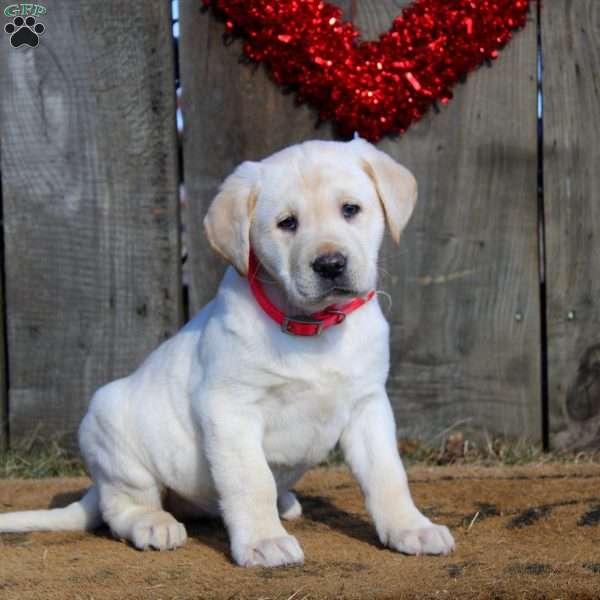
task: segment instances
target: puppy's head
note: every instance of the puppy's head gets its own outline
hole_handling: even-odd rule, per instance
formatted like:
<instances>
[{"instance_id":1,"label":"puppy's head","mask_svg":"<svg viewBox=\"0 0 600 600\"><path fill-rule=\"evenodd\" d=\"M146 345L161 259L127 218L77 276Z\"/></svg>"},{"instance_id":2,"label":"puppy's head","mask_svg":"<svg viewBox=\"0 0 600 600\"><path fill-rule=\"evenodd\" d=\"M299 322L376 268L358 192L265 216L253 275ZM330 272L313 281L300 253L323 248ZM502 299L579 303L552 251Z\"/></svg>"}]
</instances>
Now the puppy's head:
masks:
<instances>
[{"instance_id":1,"label":"puppy's head","mask_svg":"<svg viewBox=\"0 0 600 600\"><path fill-rule=\"evenodd\" d=\"M210 244L243 275L247 275L249 253L251 245L263 266L285 291L292 304L303 309L314 310L364 294L376 285L377 257L386 221L396 243L414 208L417 194L416 180L408 170L364 140L358 139L347 143L313 141L290 147L258 163L245 161L226 179L207 213L204 223Z\"/></svg>"}]
</instances>

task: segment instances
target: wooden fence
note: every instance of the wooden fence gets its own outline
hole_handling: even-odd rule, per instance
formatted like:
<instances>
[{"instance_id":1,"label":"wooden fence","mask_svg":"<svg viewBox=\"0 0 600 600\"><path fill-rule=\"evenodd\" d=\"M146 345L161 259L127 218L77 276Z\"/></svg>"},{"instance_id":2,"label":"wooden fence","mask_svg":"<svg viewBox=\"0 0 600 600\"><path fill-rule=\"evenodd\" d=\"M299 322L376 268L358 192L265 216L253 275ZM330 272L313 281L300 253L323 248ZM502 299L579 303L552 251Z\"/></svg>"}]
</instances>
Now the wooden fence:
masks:
<instances>
[{"instance_id":1,"label":"wooden fence","mask_svg":"<svg viewBox=\"0 0 600 600\"><path fill-rule=\"evenodd\" d=\"M278 149L311 138L332 139L330 126L314 129L315 113L282 94L261 69L240 66L241 43L222 44L223 25L200 10L201 0L179 0L180 40L174 45L169 0L46 0L46 32L38 49L12 49L6 35L0 44L0 138L4 249L2 357L0 375L2 438L14 444L37 432L72 436L95 388L127 373L154 347L177 330L186 317L182 295L181 247L186 249L190 312L198 310L213 294L225 267L209 250L201 228L202 217L220 181L243 159L259 159ZM389 384L400 436L437 441L450 428L540 441L549 434L556 445L600 444L600 82L600 3L596 0L544 0L539 23L534 5L527 27L515 37L491 68L481 68L455 89L455 99L437 115L433 112L397 140L385 139L379 146L411 169L420 181L420 202L399 249L384 245L382 288L391 294L392 367ZM408 1L403 0L338 1L367 37L376 37ZM544 101L543 144L539 146L537 80L538 33L542 44ZM179 149L175 121L175 80L178 73L183 91L184 138ZM180 212L180 173L184 173L186 208Z\"/></svg>"}]
</instances>

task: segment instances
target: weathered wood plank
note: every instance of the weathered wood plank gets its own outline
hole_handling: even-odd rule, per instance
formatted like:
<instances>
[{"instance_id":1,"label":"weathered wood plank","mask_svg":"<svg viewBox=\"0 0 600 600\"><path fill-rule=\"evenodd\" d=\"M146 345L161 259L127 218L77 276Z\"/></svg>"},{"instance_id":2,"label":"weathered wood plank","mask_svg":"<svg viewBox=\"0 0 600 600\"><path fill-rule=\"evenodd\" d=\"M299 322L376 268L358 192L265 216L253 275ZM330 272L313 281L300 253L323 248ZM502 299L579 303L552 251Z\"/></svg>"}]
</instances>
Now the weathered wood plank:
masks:
<instances>
[{"instance_id":1,"label":"weathered wood plank","mask_svg":"<svg viewBox=\"0 0 600 600\"><path fill-rule=\"evenodd\" d=\"M392 294L392 371L389 385L401 435L428 438L455 423L468 419L470 428L539 439L541 427L539 377L539 318L536 203L535 22L506 49L493 69L480 70L458 89L452 104L438 116L429 116L400 139L381 142L381 147L410 167L419 178L421 190L420 206L399 250L386 245L381 287ZM330 129L313 130L314 113L305 107L298 108L269 81L262 68L255 72L237 64L241 45L224 48L221 39L223 26L207 15L201 15L193 3L181 2L185 137L185 176L190 212L187 221L192 273L192 307L197 308L212 296L222 271L210 254L201 231L201 219L221 179L242 159L258 159L281 147L310 138L331 137ZM364 1L357 3L358 21L367 37L376 38L407 1Z\"/></svg>"},{"instance_id":2,"label":"weathered wood plank","mask_svg":"<svg viewBox=\"0 0 600 600\"><path fill-rule=\"evenodd\" d=\"M598 143L600 136L600 4L595 0L549 0L542 5L542 27L544 106L544 193L547 249L546 262L550 427L555 447L600 447L600 278L600 147Z\"/></svg>"},{"instance_id":3,"label":"weathered wood plank","mask_svg":"<svg viewBox=\"0 0 600 600\"><path fill-rule=\"evenodd\" d=\"M536 25L533 13L526 29L518 33L491 68L483 68L470 75L466 83L455 88L455 98L437 115L431 113L396 141L385 139L379 146L416 173L420 191L418 206L398 250L389 243L385 246L381 287L392 295L392 365L389 387L401 436L429 439L449 427L541 440L540 359L540 324L537 245L536 167ZM390 0L363 0L358 3L358 23L369 38L388 28L406 1Z\"/></svg>"},{"instance_id":4,"label":"weathered wood plank","mask_svg":"<svg viewBox=\"0 0 600 600\"><path fill-rule=\"evenodd\" d=\"M184 137L184 171L187 205L184 220L190 272L190 306L192 314L213 297L224 270L224 263L213 255L202 229L202 219L221 181L243 160L259 160L284 147L310 139L333 139L332 127L328 124L316 129L317 113L306 106L297 106L292 95L284 95L269 78L264 67L243 66L238 63L243 49L239 40L226 47L223 42L224 24L215 19L212 12L204 13L200 11L200 2L180 0L180 19L181 31L180 54L183 95ZM352 1L344 0L335 2L350 14Z\"/></svg>"},{"instance_id":5,"label":"weathered wood plank","mask_svg":"<svg viewBox=\"0 0 600 600\"><path fill-rule=\"evenodd\" d=\"M17 442L42 426L44 433L73 435L93 391L101 384L130 372L156 344L176 331L181 321L180 301L178 195L173 56L169 3L162 0L133 0L125 6L116 0L53 0L43 21L47 27L39 48L13 50L4 37L0 54L0 133L5 230L7 330L10 377L10 442Z\"/></svg>"}]
</instances>

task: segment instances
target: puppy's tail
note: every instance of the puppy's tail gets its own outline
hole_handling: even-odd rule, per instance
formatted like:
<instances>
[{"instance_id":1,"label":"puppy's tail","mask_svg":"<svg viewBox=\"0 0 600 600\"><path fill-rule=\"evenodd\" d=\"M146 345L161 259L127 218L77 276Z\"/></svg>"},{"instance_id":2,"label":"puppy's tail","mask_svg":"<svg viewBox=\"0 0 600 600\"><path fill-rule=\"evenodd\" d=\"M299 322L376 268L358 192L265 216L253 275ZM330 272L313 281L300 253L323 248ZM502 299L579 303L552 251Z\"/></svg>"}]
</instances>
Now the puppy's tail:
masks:
<instances>
[{"instance_id":1,"label":"puppy's tail","mask_svg":"<svg viewBox=\"0 0 600 600\"><path fill-rule=\"evenodd\" d=\"M82 499L71 504L66 507L47 510L26 511L0 514L0 532L58 531L79 530L90 530L99 526L103 523L99 505L99 498L97 490L94 485L87 492Z\"/></svg>"}]
</instances>

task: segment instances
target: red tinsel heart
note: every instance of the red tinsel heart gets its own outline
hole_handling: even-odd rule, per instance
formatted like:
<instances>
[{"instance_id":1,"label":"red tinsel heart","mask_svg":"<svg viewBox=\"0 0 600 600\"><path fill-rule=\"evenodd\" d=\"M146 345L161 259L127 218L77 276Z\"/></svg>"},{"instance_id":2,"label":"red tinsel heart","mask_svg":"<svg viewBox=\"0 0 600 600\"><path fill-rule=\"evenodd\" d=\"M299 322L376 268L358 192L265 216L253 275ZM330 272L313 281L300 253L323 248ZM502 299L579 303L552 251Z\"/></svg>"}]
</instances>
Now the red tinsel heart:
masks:
<instances>
[{"instance_id":1,"label":"red tinsel heart","mask_svg":"<svg viewBox=\"0 0 600 600\"><path fill-rule=\"evenodd\" d=\"M348 136L355 132L372 141L377 141L382 135L403 132L435 102L447 103L452 96L451 87L484 61L497 58L499 50L510 40L513 30L524 26L530 0L416 0L396 17L390 31L381 35L379 41L362 41L352 23L343 22L340 8L319 0L202 0L206 6L211 6L226 19L227 34L244 36L244 52L251 61L264 62L279 85L295 90L298 102L307 102L318 108L320 120L333 120L342 135Z\"/></svg>"}]
</instances>

